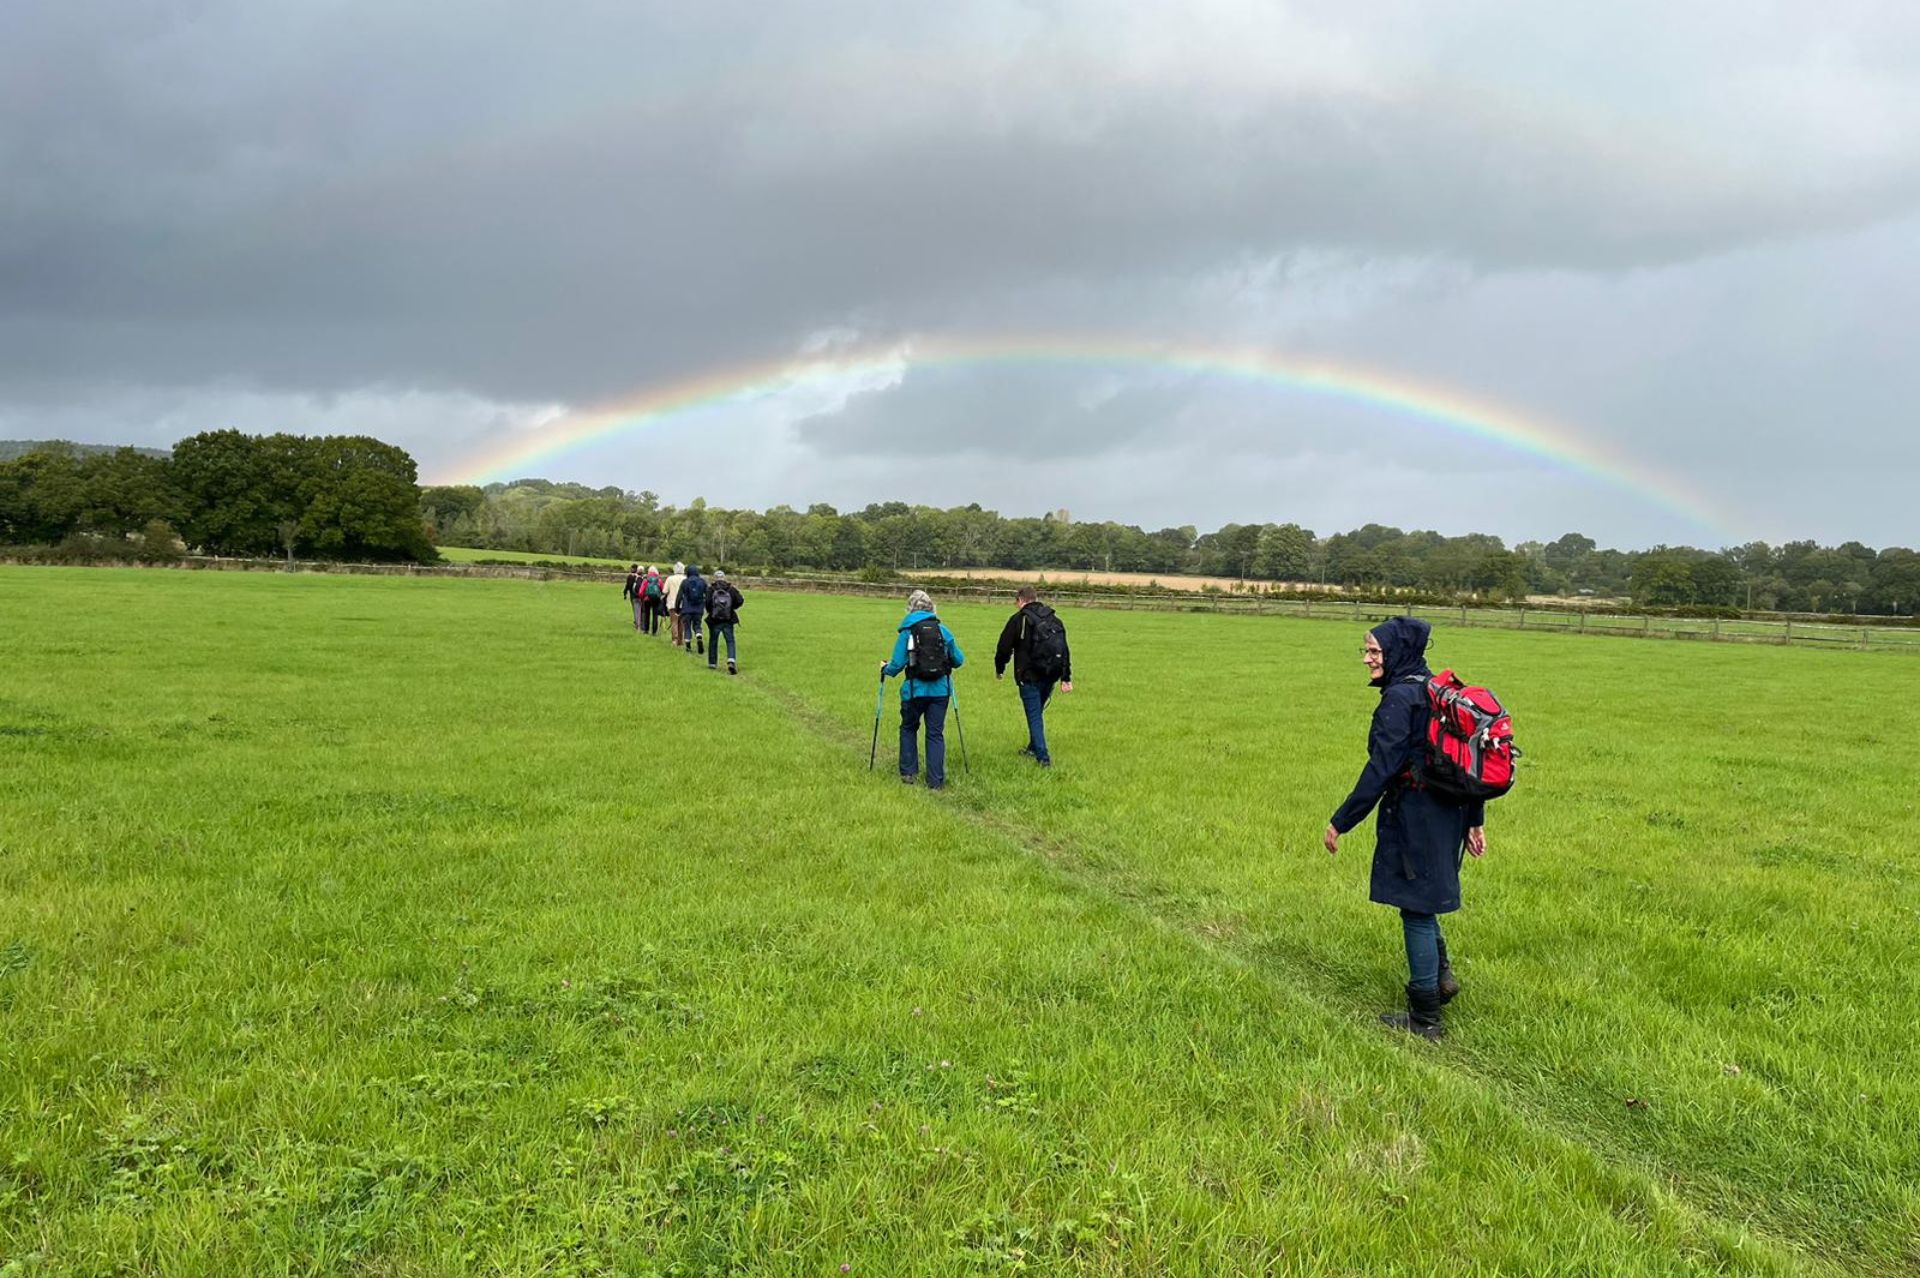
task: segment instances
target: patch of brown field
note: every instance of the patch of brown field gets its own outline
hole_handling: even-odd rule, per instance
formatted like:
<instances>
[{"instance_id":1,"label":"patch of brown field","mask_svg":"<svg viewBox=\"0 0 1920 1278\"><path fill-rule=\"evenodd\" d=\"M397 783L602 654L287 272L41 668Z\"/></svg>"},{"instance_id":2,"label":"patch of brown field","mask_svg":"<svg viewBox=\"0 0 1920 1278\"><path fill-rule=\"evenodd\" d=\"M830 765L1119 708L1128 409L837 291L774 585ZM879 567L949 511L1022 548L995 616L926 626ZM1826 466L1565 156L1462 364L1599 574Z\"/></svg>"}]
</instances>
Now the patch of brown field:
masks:
<instances>
[{"instance_id":1,"label":"patch of brown field","mask_svg":"<svg viewBox=\"0 0 1920 1278\"><path fill-rule=\"evenodd\" d=\"M951 568L939 569L901 570L906 577L962 578L972 580L1015 582L1064 583L1091 586L1157 587L1177 591L1201 591L1209 588L1229 593L1284 592L1317 589L1310 583L1267 582L1234 578L1167 574L1065 570L1022 570L987 568Z\"/></svg>"}]
</instances>

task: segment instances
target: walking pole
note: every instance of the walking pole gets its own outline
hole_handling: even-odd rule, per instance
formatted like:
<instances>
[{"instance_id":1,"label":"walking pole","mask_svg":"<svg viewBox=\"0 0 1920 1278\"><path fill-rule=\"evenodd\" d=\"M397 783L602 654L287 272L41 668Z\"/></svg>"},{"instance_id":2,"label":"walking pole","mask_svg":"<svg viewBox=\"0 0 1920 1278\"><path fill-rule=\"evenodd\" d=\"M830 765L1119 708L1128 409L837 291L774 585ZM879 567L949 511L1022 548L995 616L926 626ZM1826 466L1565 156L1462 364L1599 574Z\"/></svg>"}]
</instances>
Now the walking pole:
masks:
<instances>
[{"instance_id":1,"label":"walking pole","mask_svg":"<svg viewBox=\"0 0 1920 1278\"><path fill-rule=\"evenodd\" d=\"M879 687L876 698L872 744L870 750L869 768L870 772L874 769L877 756L877 743L884 700L885 675L883 670L880 676Z\"/></svg>"},{"instance_id":2,"label":"walking pole","mask_svg":"<svg viewBox=\"0 0 1920 1278\"><path fill-rule=\"evenodd\" d=\"M971 770L965 740L963 723L958 709L957 696L957 687L950 682L950 694L956 729L960 744L963 761L963 766L969 776Z\"/></svg>"}]
</instances>

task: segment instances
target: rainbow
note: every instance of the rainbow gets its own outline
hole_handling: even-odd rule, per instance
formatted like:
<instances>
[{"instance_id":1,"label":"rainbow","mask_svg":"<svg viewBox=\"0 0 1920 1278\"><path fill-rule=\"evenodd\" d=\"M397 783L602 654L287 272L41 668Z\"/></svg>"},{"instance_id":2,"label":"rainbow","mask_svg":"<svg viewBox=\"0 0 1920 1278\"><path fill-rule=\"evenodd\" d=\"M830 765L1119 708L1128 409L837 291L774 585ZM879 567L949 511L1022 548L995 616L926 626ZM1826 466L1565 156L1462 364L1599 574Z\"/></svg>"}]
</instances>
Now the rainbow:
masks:
<instances>
[{"instance_id":1,"label":"rainbow","mask_svg":"<svg viewBox=\"0 0 1920 1278\"><path fill-rule=\"evenodd\" d=\"M1390 412L1466 437L1489 441L1567 472L1619 487L1731 542L1730 521L1704 496L1675 477L1581 438L1574 431L1455 392L1387 373L1283 356L1266 350L1171 344L1119 337L1005 336L986 338L940 337L887 347L843 350L728 367L644 389L593 409L567 413L534 430L487 446L447 466L438 481L468 485L529 475L536 463L589 443L668 422L679 415L760 400L795 389L831 387L896 376L910 368L1009 365L1143 367L1232 380L1321 396Z\"/></svg>"}]
</instances>

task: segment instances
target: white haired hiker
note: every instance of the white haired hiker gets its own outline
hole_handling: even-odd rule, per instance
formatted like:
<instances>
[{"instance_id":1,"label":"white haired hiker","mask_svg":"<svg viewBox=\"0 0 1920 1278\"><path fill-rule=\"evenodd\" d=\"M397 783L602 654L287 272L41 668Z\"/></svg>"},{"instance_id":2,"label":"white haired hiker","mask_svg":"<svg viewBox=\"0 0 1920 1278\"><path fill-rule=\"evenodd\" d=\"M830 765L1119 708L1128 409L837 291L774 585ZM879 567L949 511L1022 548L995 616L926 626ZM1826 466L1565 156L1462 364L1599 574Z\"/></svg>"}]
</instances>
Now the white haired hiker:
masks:
<instances>
[{"instance_id":1,"label":"white haired hiker","mask_svg":"<svg viewBox=\"0 0 1920 1278\"><path fill-rule=\"evenodd\" d=\"M897 628L893 656L881 666L881 681L902 673L899 769L902 783L913 784L919 774L918 733L923 721L926 729L926 786L934 791L944 788L946 758L944 724L953 693L951 672L964 665L965 657L956 639L935 613L933 602L925 591L916 589L908 596L906 616Z\"/></svg>"},{"instance_id":2,"label":"white haired hiker","mask_svg":"<svg viewBox=\"0 0 1920 1278\"><path fill-rule=\"evenodd\" d=\"M679 610L679 592L685 580L686 569L684 563L676 562L672 566L672 571L663 584L663 604L669 618L671 642L677 647L683 643L684 635L682 616Z\"/></svg>"}]
</instances>

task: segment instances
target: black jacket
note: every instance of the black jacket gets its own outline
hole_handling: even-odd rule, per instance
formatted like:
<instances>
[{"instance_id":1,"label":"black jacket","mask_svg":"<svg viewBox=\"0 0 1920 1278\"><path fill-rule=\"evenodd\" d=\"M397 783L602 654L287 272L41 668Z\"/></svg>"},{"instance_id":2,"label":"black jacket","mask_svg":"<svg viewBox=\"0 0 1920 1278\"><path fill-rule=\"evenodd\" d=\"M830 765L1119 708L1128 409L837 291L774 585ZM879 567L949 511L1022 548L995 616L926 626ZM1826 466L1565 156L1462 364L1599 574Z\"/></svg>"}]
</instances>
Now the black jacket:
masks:
<instances>
[{"instance_id":1,"label":"black jacket","mask_svg":"<svg viewBox=\"0 0 1920 1278\"><path fill-rule=\"evenodd\" d=\"M995 657L995 676L1003 675L1010 658L1013 663L1016 683L1040 682L1042 677L1027 669L1027 651L1025 627L1029 619L1056 615L1050 607L1037 600L1025 605L1011 616L1004 627L996 646ZM1063 667L1058 677L1063 682L1072 683L1070 646L1067 646ZM1061 622L1063 646L1066 646L1065 625Z\"/></svg>"},{"instance_id":2,"label":"black jacket","mask_svg":"<svg viewBox=\"0 0 1920 1278\"><path fill-rule=\"evenodd\" d=\"M1383 623L1372 631L1383 651L1380 702L1372 717L1368 739L1368 761L1347 800L1330 820L1342 835L1359 825L1377 805L1376 846L1371 873L1370 900L1416 912L1439 914L1457 910L1461 905L1460 866L1466 831L1484 822L1484 803L1458 804L1412 784L1411 767L1423 747L1429 718L1425 681L1431 674L1423 657L1431 628L1422 620L1402 616Z\"/></svg>"},{"instance_id":3,"label":"black jacket","mask_svg":"<svg viewBox=\"0 0 1920 1278\"><path fill-rule=\"evenodd\" d=\"M732 619L718 624L737 624L739 612L744 603L743 594L728 580L709 580L705 606L706 615L710 623L714 621L716 600L727 599L731 602Z\"/></svg>"}]
</instances>

